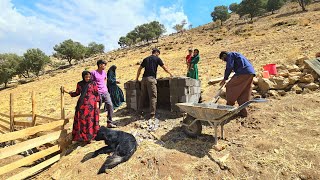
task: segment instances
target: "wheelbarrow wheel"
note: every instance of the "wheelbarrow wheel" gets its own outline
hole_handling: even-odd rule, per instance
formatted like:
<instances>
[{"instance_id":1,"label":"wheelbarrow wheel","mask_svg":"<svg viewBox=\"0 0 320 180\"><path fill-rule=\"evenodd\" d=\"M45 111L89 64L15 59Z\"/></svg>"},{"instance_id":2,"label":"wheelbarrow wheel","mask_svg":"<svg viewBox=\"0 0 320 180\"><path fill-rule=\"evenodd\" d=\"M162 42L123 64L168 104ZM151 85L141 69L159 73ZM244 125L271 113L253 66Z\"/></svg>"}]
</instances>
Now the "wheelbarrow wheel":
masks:
<instances>
[{"instance_id":1,"label":"wheelbarrow wheel","mask_svg":"<svg viewBox=\"0 0 320 180\"><path fill-rule=\"evenodd\" d=\"M194 122L191 126L186 126L189 125L195 120L195 118L189 115L187 115L185 119L184 118L183 123L186 124L182 126L184 133L188 136L194 138L201 134L202 130L202 126L200 121L198 121Z\"/></svg>"}]
</instances>

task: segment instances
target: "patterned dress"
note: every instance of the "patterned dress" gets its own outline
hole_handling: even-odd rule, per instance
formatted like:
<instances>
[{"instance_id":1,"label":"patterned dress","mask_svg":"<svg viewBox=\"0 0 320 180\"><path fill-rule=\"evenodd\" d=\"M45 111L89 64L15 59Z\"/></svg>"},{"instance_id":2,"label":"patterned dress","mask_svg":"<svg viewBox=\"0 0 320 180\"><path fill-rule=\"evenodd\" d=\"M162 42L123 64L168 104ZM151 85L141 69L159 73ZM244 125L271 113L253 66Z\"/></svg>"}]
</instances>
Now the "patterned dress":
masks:
<instances>
[{"instance_id":1,"label":"patterned dress","mask_svg":"<svg viewBox=\"0 0 320 180\"><path fill-rule=\"evenodd\" d=\"M99 129L99 110L97 104L100 100L98 92L98 88L95 82L90 82L89 84L88 82L87 90L82 100L81 100L81 96L78 100L77 106L76 106L73 126L72 137L73 141L84 141L88 142L94 139ZM69 94L73 97L79 96L82 92L85 87L86 87L86 83L83 81L81 81L77 83L77 85L76 92L73 92Z\"/></svg>"}]
</instances>

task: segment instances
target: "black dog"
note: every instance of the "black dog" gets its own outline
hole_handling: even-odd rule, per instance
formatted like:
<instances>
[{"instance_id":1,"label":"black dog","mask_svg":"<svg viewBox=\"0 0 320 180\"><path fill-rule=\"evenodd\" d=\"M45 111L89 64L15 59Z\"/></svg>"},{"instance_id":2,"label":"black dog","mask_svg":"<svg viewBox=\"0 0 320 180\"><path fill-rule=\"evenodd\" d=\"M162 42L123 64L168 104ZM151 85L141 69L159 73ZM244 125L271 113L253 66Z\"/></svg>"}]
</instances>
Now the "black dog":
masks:
<instances>
[{"instance_id":1,"label":"black dog","mask_svg":"<svg viewBox=\"0 0 320 180\"><path fill-rule=\"evenodd\" d=\"M131 134L121 131L112 130L103 126L101 126L99 130L95 139L96 141L104 140L107 145L107 146L101 148L95 151L88 154L83 158L81 162L84 162L101 154L104 154L113 152L112 156L108 156L106 160L100 169L99 168L98 174L105 173L107 169L111 169L118 165L119 164L128 160L129 160L132 155L133 155L137 148L137 143L135 137Z\"/></svg>"}]
</instances>

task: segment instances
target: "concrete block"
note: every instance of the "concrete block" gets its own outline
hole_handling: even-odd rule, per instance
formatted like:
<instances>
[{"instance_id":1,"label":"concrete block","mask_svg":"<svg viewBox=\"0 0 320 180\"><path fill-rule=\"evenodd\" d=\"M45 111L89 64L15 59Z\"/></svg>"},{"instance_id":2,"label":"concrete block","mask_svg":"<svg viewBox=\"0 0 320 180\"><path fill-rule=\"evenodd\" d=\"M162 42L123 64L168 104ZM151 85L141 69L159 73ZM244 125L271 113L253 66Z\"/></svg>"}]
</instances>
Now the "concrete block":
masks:
<instances>
[{"instance_id":1,"label":"concrete block","mask_svg":"<svg viewBox=\"0 0 320 180\"><path fill-rule=\"evenodd\" d=\"M174 87L170 88L170 95L178 96L182 96L190 93L190 88L188 87Z\"/></svg>"},{"instance_id":2,"label":"concrete block","mask_svg":"<svg viewBox=\"0 0 320 180\"><path fill-rule=\"evenodd\" d=\"M201 81L199 80L195 80L195 86L197 87L201 87Z\"/></svg>"},{"instance_id":3,"label":"concrete block","mask_svg":"<svg viewBox=\"0 0 320 180\"><path fill-rule=\"evenodd\" d=\"M180 102L179 101L179 97L177 96L170 96L170 102L175 104L176 103Z\"/></svg>"},{"instance_id":4,"label":"concrete block","mask_svg":"<svg viewBox=\"0 0 320 180\"><path fill-rule=\"evenodd\" d=\"M157 82L157 86L158 88L162 87L167 88L169 87L169 79L167 80L158 80Z\"/></svg>"},{"instance_id":5,"label":"concrete block","mask_svg":"<svg viewBox=\"0 0 320 180\"><path fill-rule=\"evenodd\" d=\"M130 84L127 82L125 83L124 84L124 89L126 89L126 90L130 88Z\"/></svg>"},{"instance_id":6,"label":"concrete block","mask_svg":"<svg viewBox=\"0 0 320 180\"><path fill-rule=\"evenodd\" d=\"M185 86L195 86L197 80L191 78L187 78L185 82Z\"/></svg>"},{"instance_id":7,"label":"concrete block","mask_svg":"<svg viewBox=\"0 0 320 180\"><path fill-rule=\"evenodd\" d=\"M192 95L188 95L179 97L179 102L184 103L185 102L189 102L198 103L200 96L199 94L196 94Z\"/></svg>"},{"instance_id":8,"label":"concrete block","mask_svg":"<svg viewBox=\"0 0 320 180\"><path fill-rule=\"evenodd\" d=\"M137 90L135 90L129 89L131 90L127 89L126 90L126 96L136 96L137 94Z\"/></svg>"},{"instance_id":9,"label":"concrete block","mask_svg":"<svg viewBox=\"0 0 320 180\"><path fill-rule=\"evenodd\" d=\"M199 87L193 86L195 87L190 87L190 94L200 94L201 92L201 88Z\"/></svg>"},{"instance_id":10,"label":"concrete block","mask_svg":"<svg viewBox=\"0 0 320 180\"><path fill-rule=\"evenodd\" d=\"M130 108L136 110L138 109L138 104L136 103L130 103Z\"/></svg>"}]
</instances>

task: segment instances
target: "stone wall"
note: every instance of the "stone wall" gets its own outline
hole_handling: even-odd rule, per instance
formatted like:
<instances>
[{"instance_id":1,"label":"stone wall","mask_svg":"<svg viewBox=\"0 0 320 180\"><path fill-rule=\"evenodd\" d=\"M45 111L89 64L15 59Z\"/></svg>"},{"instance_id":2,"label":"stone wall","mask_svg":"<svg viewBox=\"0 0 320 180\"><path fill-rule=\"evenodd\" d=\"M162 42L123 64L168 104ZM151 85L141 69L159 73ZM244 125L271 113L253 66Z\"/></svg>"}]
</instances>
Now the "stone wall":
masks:
<instances>
[{"instance_id":1,"label":"stone wall","mask_svg":"<svg viewBox=\"0 0 320 180\"><path fill-rule=\"evenodd\" d=\"M176 77L174 78L163 78L157 80L157 109L164 109L169 110L174 112L178 112L179 108L175 105L176 103L193 102L198 102L200 97L201 91L201 84L199 80L197 80L185 77ZM127 108L130 108L135 110L139 107L140 91L141 91L140 86L140 82L129 81L124 84L125 88ZM149 107L148 101L149 102L148 98L144 100L144 107L147 108Z\"/></svg>"}]
</instances>

